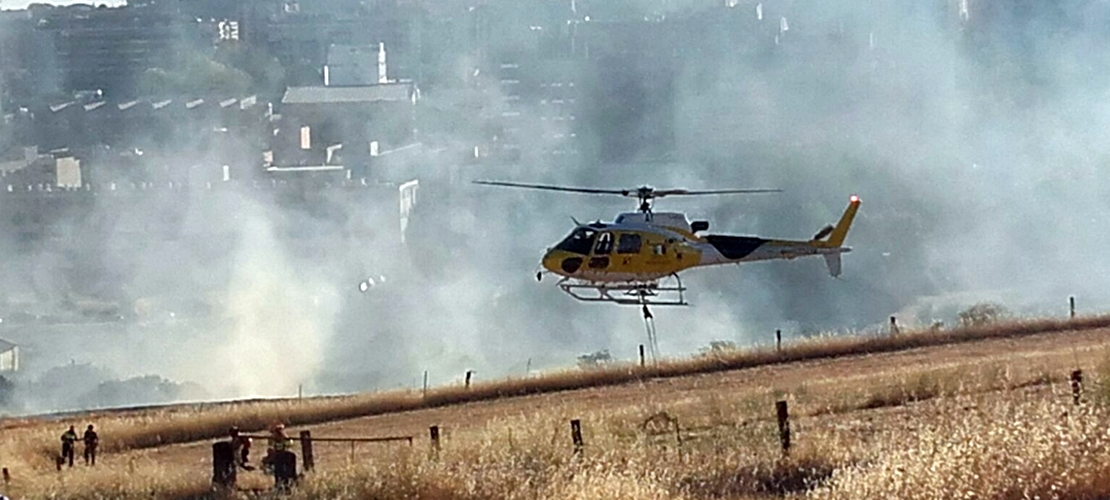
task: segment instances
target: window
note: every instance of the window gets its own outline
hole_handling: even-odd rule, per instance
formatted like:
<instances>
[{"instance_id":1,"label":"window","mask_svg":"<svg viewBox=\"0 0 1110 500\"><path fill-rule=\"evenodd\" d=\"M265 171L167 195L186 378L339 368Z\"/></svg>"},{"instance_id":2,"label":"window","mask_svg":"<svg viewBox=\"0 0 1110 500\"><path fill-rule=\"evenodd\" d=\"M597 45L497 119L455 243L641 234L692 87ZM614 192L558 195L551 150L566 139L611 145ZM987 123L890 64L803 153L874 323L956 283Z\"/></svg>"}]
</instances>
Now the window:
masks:
<instances>
[{"instance_id":1,"label":"window","mask_svg":"<svg viewBox=\"0 0 1110 500\"><path fill-rule=\"evenodd\" d=\"M597 242L594 248L594 255L607 255L611 253L613 249L613 233L605 232L598 237Z\"/></svg>"},{"instance_id":2,"label":"window","mask_svg":"<svg viewBox=\"0 0 1110 500\"><path fill-rule=\"evenodd\" d=\"M579 228L557 245L556 249L582 255L588 254L593 243L597 231L583 228Z\"/></svg>"},{"instance_id":3,"label":"window","mask_svg":"<svg viewBox=\"0 0 1110 500\"><path fill-rule=\"evenodd\" d=\"M311 130L309 126L302 126L300 130L300 148L306 150L311 149Z\"/></svg>"},{"instance_id":4,"label":"window","mask_svg":"<svg viewBox=\"0 0 1110 500\"><path fill-rule=\"evenodd\" d=\"M642 245L642 240L640 234L622 234L619 239L617 252L620 254L636 254L640 252Z\"/></svg>"}]
</instances>

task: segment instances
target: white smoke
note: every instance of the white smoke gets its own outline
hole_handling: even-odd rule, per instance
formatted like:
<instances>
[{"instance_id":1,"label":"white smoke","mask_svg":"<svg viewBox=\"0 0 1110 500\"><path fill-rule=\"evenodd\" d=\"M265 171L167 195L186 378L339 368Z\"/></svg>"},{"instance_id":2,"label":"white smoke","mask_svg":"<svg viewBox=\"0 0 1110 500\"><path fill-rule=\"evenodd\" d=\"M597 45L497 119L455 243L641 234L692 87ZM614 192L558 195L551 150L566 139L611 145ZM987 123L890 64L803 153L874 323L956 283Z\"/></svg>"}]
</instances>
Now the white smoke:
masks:
<instances>
[{"instance_id":1,"label":"white smoke","mask_svg":"<svg viewBox=\"0 0 1110 500\"><path fill-rule=\"evenodd\" d=\"M274 225L261 208L248 202L238 245L234 258L234 271L228 286L224 314L227 339L218 348L216 369L210 369L202 381L222 395L236 397L259 396L287 396L296 394L300 386L311 382L318 372L322 363L324 346L331 332L338 307L338 292L332 284L293 264L275 235Z\"/></svg>"}]
</instances>

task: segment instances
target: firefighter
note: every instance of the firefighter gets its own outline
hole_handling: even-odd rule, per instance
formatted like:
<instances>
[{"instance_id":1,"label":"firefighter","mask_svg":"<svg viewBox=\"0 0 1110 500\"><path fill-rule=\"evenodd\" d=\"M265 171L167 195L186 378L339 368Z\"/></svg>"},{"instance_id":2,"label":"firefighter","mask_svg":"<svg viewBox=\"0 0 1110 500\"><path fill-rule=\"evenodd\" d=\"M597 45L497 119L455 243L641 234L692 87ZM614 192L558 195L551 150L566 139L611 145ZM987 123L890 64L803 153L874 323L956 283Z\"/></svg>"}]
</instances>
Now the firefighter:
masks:
<instances>
[{"instance_id":1,"label":"firefighter","mask_svg":"<svg viewBox=\"0 0 1110 500\"><path fill-rule=\"evenodd\" d=\"M288 450L290 446L289 439L285 433L285 428L283 424L277 423L271 429L271 434L268 440L268 446L267 455L262 461L264 470L271 473L273 469L273 457L275 453Z\"/></svg>"},{"instance_id":2,"label":"firefighter","mask_svg":"<svg viewBox=\"0 0 1110 500\"><path fill-rule=\"evenodd\" d=\"M64 462L68 461L69 468L73 466L74 458L74 449L78 436L73 425L71 425L68 430L61 436L62 448L61 460L59 462L59 466Z\"/></svg>"},{"instance_id":3,"label":"firefighter","mask_svg":"<svg viewBox=\"0 0 1110 500\"><path fill-rule=\"evenodd\" d=\"M238 427L234 426L229 429L229 436L232 447L234 451L236 460L239 466L247 471L254 470L254 467L249 465L249 454L251 443L250 437L240 435Z\"/></svg>"},{"instance_id":4,"label":"firefighter","mask_svg":"<svg viewBox=\"0 0 1110 500\"><path fill-rule=\"evenodd\" d=\"M284 451L288 450L290 446L290 442L288 437L285 433L285 426L279 422L273 427L269 441L270 447L273 451Z\"/></svg>"},{"instance_id":5,"label":"firefighter","mask_svg":"<svg viewBox=\"0 0 1110 500\"><path fill-rule=\"evenodd\" d=\"M84 448L84 458L86 466L95 466L96 462L96 452L99 442L98 434L94 431L94 426L89 424L83 436Z\"/></svg>"}]
</instances>

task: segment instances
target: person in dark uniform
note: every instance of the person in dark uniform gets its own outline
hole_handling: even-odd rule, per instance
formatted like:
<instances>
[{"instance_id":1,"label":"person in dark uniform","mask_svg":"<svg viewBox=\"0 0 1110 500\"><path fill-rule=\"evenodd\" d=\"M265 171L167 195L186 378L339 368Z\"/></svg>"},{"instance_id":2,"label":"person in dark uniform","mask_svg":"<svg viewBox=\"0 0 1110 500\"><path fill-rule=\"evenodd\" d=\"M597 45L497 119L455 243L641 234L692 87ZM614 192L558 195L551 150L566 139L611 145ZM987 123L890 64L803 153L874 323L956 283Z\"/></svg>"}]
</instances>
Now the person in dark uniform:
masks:
<instances>
[{"instance_id":1,"label":"person in dark uniform","mask_svg":"<svg viewBox=\"0 0 1110 500\"><path fill-rule=\"evenodd\" d=\"M75 427L71 425L68 430L61 436L62 446L62 454L61 456L62 462L68 461L69 468L73 466L74 458L74 449L78 436L75 431Z\"/></svg>"},{"instance_id":2,"label":"person in dark uniform","mask_svg":"<svg viewBox=\"0 0 1110 500\"><path fill-rule=\"evenodd\" d=\"M98 436L94 429L94 425L89 424L83 436L84 448L84 459L87 466L95 466L96 462L96 453L99 442Z\"/></svg>"}]
</instances>

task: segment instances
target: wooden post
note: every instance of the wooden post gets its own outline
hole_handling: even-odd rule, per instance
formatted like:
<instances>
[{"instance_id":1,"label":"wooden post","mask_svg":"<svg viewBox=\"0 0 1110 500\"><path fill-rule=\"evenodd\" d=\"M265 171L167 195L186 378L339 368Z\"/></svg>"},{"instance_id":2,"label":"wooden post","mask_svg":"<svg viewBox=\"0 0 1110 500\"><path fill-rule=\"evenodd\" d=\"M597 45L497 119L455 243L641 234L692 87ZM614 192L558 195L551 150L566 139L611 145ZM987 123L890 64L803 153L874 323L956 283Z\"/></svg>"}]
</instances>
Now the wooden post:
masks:
<instances>
[{"instance_id":1,"label":"wooden post","mask_svg":"<svg viewBox=\"0 0 1110 500\"><path fill-rule=\"evenodd\" d=\"M428 385L428 372L429 371L425 370L423 376L423 397L425 398L427 397Z\"/></svg>"},{"instance_id":2,"label":"wooden post","mask_svg":"<svg viewBox=\"0 0 1110 500\"><path fill-rule=\"evenodd\" d=\"M311 435L309 430L304 430L300 432L300 436L302 451L303 471L308 472L314 470L314 459Z\"/></svg>"},{"instance_id":3,"label":"wooden post","mask_svg":"<svg viewBox=\"0 0 1110 500\"><path fill-rule=\"evenodd\" d=\"M574 446L574 455L580 455L584 446L581 430L581 423L579 419L575 419L570 421L571 427L572 439Z\"/></svg>"},{"instance_id":4,"label":"wooden post","mask_svg":"<svg viewBox=\"0 0 1110 500\"><path fill-rule=\"evenodd\" d=\"M1082 385L1083 381L1082 372L1079 368L1072 372L1070 377L1073 399L1075 405L1079 405L1082 394Z\"/></svg>"},{"instance_id":5,"label":"wooden post","mask_svg":"<svg viewBox=\"0 0 1110 500\"><path fill-rule=\"evenodd\" d=\"M434 455L437 456L440 450L440 430L438 426L433 425L429 429L430 438L431 444L431 448Z\"/></svg>"},{"instance_id":6,"label":"wooden post","mask_svg":"<svg viewBox=\"0 0 1110 500\"><path fill-rule=\"evenodd\" d=\"M783 453L788 455L790 447L791 433L790 428L787 402L784 400L776 401L777 420L779 429L780 439L782 445Z\"/></svg>"},{"instance_id":7,"label":"wooden post","mask_svg":"<svg viewBox=\"0 0 1110 500\"><path fill-rule=\"evenodd\" d=\"M212 449L213 469L212 484L218 486L231 489L235 487L237 480L237 468L234 449L231 441L220 441L213 444Z\"/></svg>"},{"instance_id":8,"label":"wooden post","mask_svg":"<svg viewBox=\"0 0 1110 500\"><path fill-rule=\"evenodd\" d=\"M468 370L465 375L465 388L469 389L470 388L473 371L472 370Z\"/></svg>"},{"instance_id":9,"label":"wooden post","mask_svg":"<svg viewBox=\"0 0 1110 500\"><path fill-rule=\"evenodd\" d=\"M5 484L9 484L11 479L9 471L9 469L5 467L3 469L2 467L2 472L3 480Z\"/></svg>"},{"instance_id":10,"label":"wooden post","mask_svg":"<svg viewBox=\"0 0 1110 500\"><path fill-rule=\"evenodd\" d=\"M781 329L776 329L775 333L776 337L776 351L781 351L782 342Z\"/></svg>"},{"instance_id":11,"label":"wooden post","mask_svg":"<svg viewBox=\"0 0 1110 500\"><path fill-rule=\"evenodd\" d=\"M298 387L298 399L303 399L303 384L299 384Z\"/></svg>"},{"instance_id":12,"label":"wooden post","mask_svg":"<svg viewBox=\"0 0 1110 500\"><path fill-rule=\"evenodd\" d=\"M1073 319L1075 318L1076 314L1075 297L1070 295L1069 300L1069 304L1070 318Z\"/></svg>"},{"instance_id":13,"label":"wooden post","mask_svg":"<svg viewBox=\"0 0 1110 500\"><path fill-rule=\"evenodd\" d=\"M276 451L272 457L273 473L275 481L275 488L277 491L286 492L293 486L297 479L296 455L287 450Z\"/></svg>"},{"instance_id":14,"label":"wooden post","mask_svg":"<svg viewBox=\"0 0 1110 500\"><path fill-rule=\"evenodd\" d=\"M639 359L640 367L642 368L646 366L645 363L645 349L643 344L639 344Z\"/></svg>"}]
</instances>

